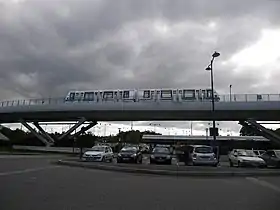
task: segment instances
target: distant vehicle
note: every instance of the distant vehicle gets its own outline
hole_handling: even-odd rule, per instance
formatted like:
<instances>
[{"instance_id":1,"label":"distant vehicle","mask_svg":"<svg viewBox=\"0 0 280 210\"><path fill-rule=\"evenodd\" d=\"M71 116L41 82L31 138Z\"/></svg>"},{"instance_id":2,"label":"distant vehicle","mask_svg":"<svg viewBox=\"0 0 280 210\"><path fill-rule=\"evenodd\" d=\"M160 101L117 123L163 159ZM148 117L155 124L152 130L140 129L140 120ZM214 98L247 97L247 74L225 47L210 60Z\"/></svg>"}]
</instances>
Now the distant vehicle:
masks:
<instances>
[{"instance_id":1,"label":"distant vehicle","mask_svg":"<svg viewBox=\"0 0 280 210\"><path fill-rule=\"evenodd\" d=\"M125 147L121 149L121 150L118 154L117 159L117 163L129 162L138 163L142 163L142 154L139 148L140 147Z\"/></svg>"},{"instance_id":2,"label":"distant vehicle","mask_svg":"<svg viewBox=\"0 0 280 210\"><path fill-rule=\"evenodd\" d=\"M267 166L271 166L275 167L280 168L280 150L269 150L267 151L263 154L262 154L261 158L266 162Z\"/></svg>"},{"instance_id":3,"label":"distant vehicle","mask_svg":"<svg viewBox=\"0 0 280 210\"><path fill-rule=\"evenodd\" d=\"M262 167L266 167L266 164L264 160L256 155L253 150L237 149L233 149L229 154L228 159L229 157L229 162L231 167L234 166L240 167L243 166L249 166Z\"/></svg>"},{"instance_id":4,"label":"distant vehicle","mask_svg":"<svg viewBox=\"0 0 280 210\"><path fill-rule=\"evenodd\" d=\"M89 150L84 153L82 157L82 160L87 161L96 161L103 162L107 161L112 162L113 160L113 152L111 147L107 146L94 146Z\"/></svg>"},{"instance_id":5,"label":"distant vehicle","mask_svg":"<svg viewBox=\"0 0 280 210\"><path fill-rule=\"evenodd\" d=\"M260 157L267 151L263 150L253 150L254 153L259 157Z\"/></svg>"},{"instance_id":6,"label":"distant vehicle","mask_svg":"<svg viewBox=\"0 0 280 210\"><path fill-rule=\"evenodd\" d=\"M150 157L150 164L157 163L161 163L170 164L171 166L172 160L172 156L170 152L169 148L163 147L155 147L152 152L151 156Z\"/></svg>"},{"instance_id":7,"label":"distant vehicle","mask_svg":"<svg viewBox=\"0 0 280 210\"><path fill-rule=\"evenodd\" d=\"M77 91L70 91L65 98L65 102L94 101L144 101L155 100L185 101L211 101L212 93L211 89L126 89L124 90L99 90ZM219 102L220 98L216 91L214 91L214 100Z\"/></svg>"}]
</instances>

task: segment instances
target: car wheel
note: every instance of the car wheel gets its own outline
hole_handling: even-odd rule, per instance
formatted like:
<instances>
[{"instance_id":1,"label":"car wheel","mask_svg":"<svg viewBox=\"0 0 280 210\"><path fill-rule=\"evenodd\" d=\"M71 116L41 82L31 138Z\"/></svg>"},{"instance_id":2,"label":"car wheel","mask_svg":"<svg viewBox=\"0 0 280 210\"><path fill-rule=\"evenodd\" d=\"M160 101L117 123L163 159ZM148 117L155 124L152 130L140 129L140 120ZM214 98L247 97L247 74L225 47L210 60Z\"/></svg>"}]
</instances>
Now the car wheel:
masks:
<instances>
[{"instance_id":1,"label":"car wheel","mask_svg":"<svg viewBox=\"0 0 280 210\"><path fill-rule=\"evenodd\" d=\"M229 160L230 167L233 167L233 164L231 160Z\"/></svg>"},{"instance_id":2,"label":"car wheel","mask_svg":"<svg viewBox=\"0 0 280 210\"><path fill-rule=\"evenodd\" d=\"M142 158L140 158L139 163L142 164Z\"/></svg>"},{"instance_id":3,"label":"car wheel","mask_svg":"<svg viewBox=\"0 0 280 210\"><path fill-rule=\"evenodd\" d=\"M105 162L106 160L104 156L103 156L101 160L101 162Z\"/></svg>"},{"instance_id":4,"label":"car wheel","mask_svg":"<svg viewBox=\"0 0 280 210\"><path fill-rule=\"evenodd\" d=\"M109 160L110 164L111 163L113 162L113 158L112 156Z\"/></svg>"}]
</instances>

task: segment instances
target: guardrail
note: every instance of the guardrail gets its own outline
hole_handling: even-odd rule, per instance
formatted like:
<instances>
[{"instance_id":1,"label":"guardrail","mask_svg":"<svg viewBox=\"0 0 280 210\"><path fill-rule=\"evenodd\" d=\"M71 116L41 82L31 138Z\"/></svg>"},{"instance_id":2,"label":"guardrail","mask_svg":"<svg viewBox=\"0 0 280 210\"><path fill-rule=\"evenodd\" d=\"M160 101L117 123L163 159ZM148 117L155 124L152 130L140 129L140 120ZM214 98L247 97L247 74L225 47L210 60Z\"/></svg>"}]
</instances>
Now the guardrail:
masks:
<instances>
[{"instance_id":1,"label":"guardrail","mask_svg":"<svg viewBox=\"0 0 280 210\"><path fill-rule=\"evenodd\" d=\"M34 146L27 146L17 145L13 145L13 149L18 150L32 151L43 152L49 152L66 153L73 153L77 154L80 153L80 149L78 148L74 148L74 151L72 147L52 147ZM83 148L83 151L90 149L88 148Z\"/></svg>"},{"instance_id":2,"label":"guardrail","mask_svg":"<svg viewBox=\"0 0 280 210\"><path fill-rule=\"evenodd\" d=\"M66 101L65 98L43 98L39 99L24 99L18 100L0 101L0 107L21 106L44 105L48 105L52 104L53 105L57 104L82 103L86 104L91 103L138 103L138 102L125 100L108 100L90 101L86 101L82 100L78 101L71 102L73 101ZM253 102L274 101L280 101L280 94L234 94L230 95L220 95L220 100L215 102L215 103L224 102L234 103L235 102ZM181 101L177 100L172 102L208 102L211 100L198 99L194 99L196 100L185 100ZM139 100L139 102L157 102L162 100L158 99L160 100Z\"/></svg>"}]
</instances>

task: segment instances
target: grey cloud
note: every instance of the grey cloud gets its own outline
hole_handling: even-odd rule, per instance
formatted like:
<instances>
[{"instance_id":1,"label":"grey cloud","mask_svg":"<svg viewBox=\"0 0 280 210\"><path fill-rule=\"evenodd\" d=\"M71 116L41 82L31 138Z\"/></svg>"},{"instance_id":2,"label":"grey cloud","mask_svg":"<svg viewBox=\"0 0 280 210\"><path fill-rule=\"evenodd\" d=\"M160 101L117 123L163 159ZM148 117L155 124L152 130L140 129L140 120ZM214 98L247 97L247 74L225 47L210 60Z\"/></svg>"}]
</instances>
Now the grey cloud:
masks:
<instances>
[{"instance_id":1,"label":"grey cloud","mask_svg":"<svg viewBox=\"0 0 280 210\"><path fill-rule=\"evenodd\" d=\"M258 0L226 2L222 0L212 1L205 0L199 1L170 1L166 0L158 1L128 1L90 0L78 1L53 0L47 1L27 0L20 4L4 3L0 4L0 96L4 99L9 99L13 97L22 97L63 96L71 89L136 88L178 87L197 88L210 87L209 72L203 71L211 58L211 54L215 49L222 53L215 63L215 88L223 94L228 94L228 85L232 84L234 93L251 92L279 91L277 68L271 67L272 75L264 82L262 76L249 69L237 72L235 64L223 65L223 61L230 59L234 54L256 42L260 37L262 28L279 28L279 17L280 3L276 1L264 1ZM154 27L158 24L162 24L162 31L166 26L167 34L162 34ZM208 27L211 21L216 23L215 28Z\"/></svg>"}]
</instances>

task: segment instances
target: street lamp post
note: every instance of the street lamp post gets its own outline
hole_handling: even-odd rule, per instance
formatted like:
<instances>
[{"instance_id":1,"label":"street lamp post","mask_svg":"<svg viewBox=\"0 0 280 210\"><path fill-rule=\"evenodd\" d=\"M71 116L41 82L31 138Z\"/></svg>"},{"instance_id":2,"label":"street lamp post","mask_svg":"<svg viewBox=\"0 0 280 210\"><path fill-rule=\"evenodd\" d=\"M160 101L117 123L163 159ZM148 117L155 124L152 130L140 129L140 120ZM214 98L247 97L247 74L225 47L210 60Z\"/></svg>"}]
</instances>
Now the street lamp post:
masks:
<instances>
[{"instance_id":1,"label":"street lamp post","mask_svg":"<svg viewBox=\"0 0 280 210\"><path fill-rule=\"evenodd\" d=\"M214 90L214 86L213 69L213 63L215 58L221 55L219 54L221 53L219 53L215 51L212 56L211 62L210 63L206 69L208 71L210 71L211 75L211 92L212 110L213 126L213 135L214 145L216 148L216 131L215 114L215 105Z\"/></svg>"},{"instance_id":2,"label":"street lamp post","mask_svg":"<svg viewBox=\"0 0 280 210\"><path fill-rule=\"evenodd\" d=\"M230 93L230 103L232 100L232 85L230 83L229 87Z\"/></svg>"}]
</instances>

